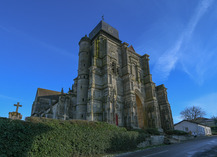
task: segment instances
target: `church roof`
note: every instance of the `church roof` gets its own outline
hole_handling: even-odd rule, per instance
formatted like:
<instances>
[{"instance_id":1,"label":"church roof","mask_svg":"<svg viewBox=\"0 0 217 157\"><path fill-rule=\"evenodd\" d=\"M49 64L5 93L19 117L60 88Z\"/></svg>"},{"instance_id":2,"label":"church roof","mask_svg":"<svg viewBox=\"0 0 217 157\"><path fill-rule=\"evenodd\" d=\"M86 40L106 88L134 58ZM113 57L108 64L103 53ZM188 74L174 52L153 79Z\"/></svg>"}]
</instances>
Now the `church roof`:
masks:
<instances>
[{"instance_id":1,"label":"church roof","mask_svg":"<svg viewBox=\"0 0 217 157\"><path fill-rule=\"evenodd\" d=\"M129 49L135 52L135 51L132 45L128 47L130 48Z\"/></svg>"},{"instance_id":2,"label":"church roof","mask_svg":"<svg viewBox=\"0 0 217 157\"><path fill-rule=\"evenodd\" d=\"M37 89L37 94L38 98L40 96L48 96L55 95L59 95L62 93L60 92L59 92L51 90L40 88Z\"/></svg>"},{"instance_id":3,"label":"church roof","mask_svg":"<svg viewBox=\"0 0 217 157\"><path fill-rule=\"evenodd\" d=\"M102 20L101 20L95 28L90 32L89 37L91 40L101 31L103 31L115 38L119 40L119 34L118 30L108 24Z\"/></svg>"},{"instance_id":4,"label":"church roof","mask_svg":"<svg viewBox=\"0 0 217 157\"><path fill-rule=\"evenodd\" d=\"M192 120L183 120L173 125L175 126L183 122L187 122L195 124L204 126L209 127L209 126L196 122Z\"/></svg>"}]
</instances>

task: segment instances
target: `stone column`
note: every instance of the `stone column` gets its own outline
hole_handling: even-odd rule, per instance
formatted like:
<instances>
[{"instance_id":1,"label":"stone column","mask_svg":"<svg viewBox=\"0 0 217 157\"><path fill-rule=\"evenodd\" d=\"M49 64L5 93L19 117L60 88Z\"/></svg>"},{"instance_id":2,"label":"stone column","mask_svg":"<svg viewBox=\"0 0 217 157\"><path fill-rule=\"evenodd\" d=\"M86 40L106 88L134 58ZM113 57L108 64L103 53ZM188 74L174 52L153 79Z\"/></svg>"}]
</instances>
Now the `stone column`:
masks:
<instances>
[{"instance_id":1,"label":"stone column","mask_svg":"<svg viewBox=\"0 0 217 157\"><path fill-rule=\"evenodd\" d=\"M156 96L156 92L155 89L156 85L155 84L152 80L152 77L150 73L149 62L149 57L146 53L143 57L142 55L143 62L144 78L145 96L145 109L147 114L148 122L148 127L151 128L156 128L161 129L160 113L158 103Z\"/></svg>"},{"instance_id":2,"label":"stone column","mask_svg":"<svg viewBox=\"0 0 217 157\"><path fill-rule=\"evenodd\" d=\"M77 91L77 111L76 118L79 119L86 119L87 109L87 98L89 82L89 76L90 58L90 52L91 40L86 36L82 38L81 39L79 43L80 48L79 51L79 63L78 72Z\"/></svg>"},{"instance_id":3,"label":"stone column","mask_svg":"<svg viewBox=\"0 0 217 157\"><path fill-rule=\"evenodd\" d=\"M167 90L163 84L161 85L160 85L156 87L158 103L160 111L160 115L161 119L162 128L164 131L168 130L172 130L174 129L173 122L172 114L169 102L168 101L167 94Z\"/></svg>"}]
</instances>

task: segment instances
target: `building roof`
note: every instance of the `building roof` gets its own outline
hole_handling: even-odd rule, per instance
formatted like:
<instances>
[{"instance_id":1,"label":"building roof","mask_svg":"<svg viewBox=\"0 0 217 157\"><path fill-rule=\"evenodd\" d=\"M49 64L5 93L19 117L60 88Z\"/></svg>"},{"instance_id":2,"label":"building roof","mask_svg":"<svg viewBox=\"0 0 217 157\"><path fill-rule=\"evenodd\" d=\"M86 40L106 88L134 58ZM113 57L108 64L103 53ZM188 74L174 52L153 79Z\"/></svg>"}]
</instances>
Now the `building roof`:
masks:
<instances>
[{"instance_id":1,"label":"building roof","mask_svg":"<svg viewBox=\"0 0 217 157\"><path fill-rule=\"evenodd\" d=\"M51 90L40 88L37 89L37 95L36 93L37 97L42 96L48 96L55 95L59 95L62 93L60 92L59 92Z\"/></svg>"},{"instance_id":2,"label":"building roof","mask_svg":"<svg viewBox=\"0 0 217 157\"><path fill-rule=\"evenodd\" d=\"M209 126L203 124L190 120L183 120L173 125L175 126L185 121L188 122L200 125L204 126L209 127Z\"/></svg>"},{"instance_id":3,"label":"building roof","mask_svg":"<svg viewBox=\"0 0 217 157\"><path fill-rule=\"evenodd\" d=\"M107 33L113 37L119 40L119 35L118 30L108 24L102 20L98 23L98 24L91 32L89 35L89 38L92 40L101 30Z\"/></svg>"},{"instance_id":4,"label":"building roof","mask_svg":"<svg viewBox=\"0 0 217 157\"><path fill-rule=\"evenodd\" d=\"M130 48L129 49L135 52L135 51L132 45L128 47Z\"/></svg>"}]
</instances>

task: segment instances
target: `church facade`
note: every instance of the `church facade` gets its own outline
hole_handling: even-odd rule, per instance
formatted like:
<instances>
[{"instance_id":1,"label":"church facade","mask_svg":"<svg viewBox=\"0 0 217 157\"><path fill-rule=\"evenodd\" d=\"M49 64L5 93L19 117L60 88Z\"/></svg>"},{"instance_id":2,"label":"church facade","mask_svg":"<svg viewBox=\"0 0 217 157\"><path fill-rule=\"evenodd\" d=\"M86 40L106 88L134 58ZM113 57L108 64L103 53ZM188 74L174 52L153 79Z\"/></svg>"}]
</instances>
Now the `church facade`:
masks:
<instances>
[{"instance_id":1,"label":"church facade","mask_svg":"<svg viewBox=\"0 0 217 157\"><path fill-rule=\"evenodd\" d=\"M149 67L149 55L145 54L142 56L136 53L133 47L124 42L119 39L119 34L117 30L103 21L101 21L92 31L89 35L82 38L79 43L79 57L78 74L74 81L74 83L67 93L54 91L38 88L36 96L32 106L32 111L31 116L43 117L68 120L69 119L80 119L92 121L103 121L120 126L136 128L156 128L166 130L173 129L173 122L171 110L167 97L167 90L164 85L156 86L152 79Z\"/></svg>"}]
</instances>

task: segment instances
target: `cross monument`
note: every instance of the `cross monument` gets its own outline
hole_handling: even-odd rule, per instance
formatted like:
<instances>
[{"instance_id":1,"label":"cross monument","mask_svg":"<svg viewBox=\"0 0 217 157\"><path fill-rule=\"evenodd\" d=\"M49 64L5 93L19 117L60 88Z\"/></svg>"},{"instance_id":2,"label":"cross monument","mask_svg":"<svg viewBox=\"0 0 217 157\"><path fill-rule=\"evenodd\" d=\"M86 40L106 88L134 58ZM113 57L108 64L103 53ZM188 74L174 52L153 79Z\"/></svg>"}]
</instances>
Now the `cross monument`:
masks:
<instances>
[{"instance_id":1,"label":"cross monument","mask_svg":"<svg viewBox=\"0 0 217 157\"><path fill-rule=\"evenodd\" d=\"M23 106L19 104L19 102L16 103L18 104L14 104L14 106L17 106L16 111L18 114L18 108Z\"/></svg>"},{"instance_id":2,"label":"cross monument","mask_svg":"<svg viewBox=\"0 0 217 157\"><path fill-rule=\"evenodd\" d=\"M21 120L22 118L22 117L21 113L18 113L18 108L23 106L19 104L21 103L17 102L18 103L13 105L16 106L16 111L14 112L9 112L9 117L10 119L14 119Z\"/></svg>"},{"instance_id":3,"label":"cross monument","mask_svg":"<svg viewBox=\"0 0 217 157\"><path fill-rule=\"evenodd\" d=\"M68 116L65 114L63 115L64 119L65 121Z\"/></svg>"}]
</instances>

